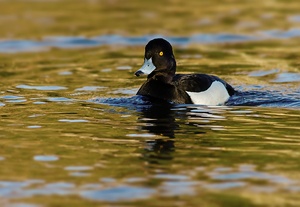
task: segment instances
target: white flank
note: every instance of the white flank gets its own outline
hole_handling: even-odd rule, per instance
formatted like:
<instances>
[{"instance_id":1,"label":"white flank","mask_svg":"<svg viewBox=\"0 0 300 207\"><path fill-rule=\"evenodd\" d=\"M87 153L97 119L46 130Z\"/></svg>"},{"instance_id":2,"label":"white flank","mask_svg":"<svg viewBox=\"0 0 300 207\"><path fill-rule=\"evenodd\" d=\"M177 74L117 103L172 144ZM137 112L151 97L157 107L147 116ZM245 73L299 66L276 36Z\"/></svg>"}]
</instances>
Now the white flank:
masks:
<instances>
[{"instance_id":1,"label":"white flank","mask_svg":"<svg viewBox=\"0 0 300 207\"><path fill-rule=\"evenodd\" d=\"M192 92L186 91L194 104L205 105L223 105L229 98L230 97L224 85L219 81L214 81L211 85L206 91L198 92Z\"/></svg>"}]
</instances>

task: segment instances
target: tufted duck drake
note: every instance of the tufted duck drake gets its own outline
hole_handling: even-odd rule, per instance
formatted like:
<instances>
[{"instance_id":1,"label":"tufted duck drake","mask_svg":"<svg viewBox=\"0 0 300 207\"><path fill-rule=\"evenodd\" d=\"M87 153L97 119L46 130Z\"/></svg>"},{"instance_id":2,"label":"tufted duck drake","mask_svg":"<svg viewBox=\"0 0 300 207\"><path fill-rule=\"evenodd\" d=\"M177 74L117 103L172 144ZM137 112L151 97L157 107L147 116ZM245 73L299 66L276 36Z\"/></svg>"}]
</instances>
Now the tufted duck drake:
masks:
<instances>
[{"instance_id":1,"label":"tufted duck drake","mask_svg":"<svg viewBox=\"0 0 300 207\"><path fill-rule=\"evenodd\" d=\"M152 39L146 46L145 49L144 65L134 74L137 76L144 75L148 75L147 80L138 91L136 95L141 95L178 104L189 104L212 105L223 105L235 91L232 86L231 86L223 80L215 76L204 74L190 74L186 75L180 74L175 74L176 70L176 63L171 44L163 38Z\"/></svg>"}]
</instances>

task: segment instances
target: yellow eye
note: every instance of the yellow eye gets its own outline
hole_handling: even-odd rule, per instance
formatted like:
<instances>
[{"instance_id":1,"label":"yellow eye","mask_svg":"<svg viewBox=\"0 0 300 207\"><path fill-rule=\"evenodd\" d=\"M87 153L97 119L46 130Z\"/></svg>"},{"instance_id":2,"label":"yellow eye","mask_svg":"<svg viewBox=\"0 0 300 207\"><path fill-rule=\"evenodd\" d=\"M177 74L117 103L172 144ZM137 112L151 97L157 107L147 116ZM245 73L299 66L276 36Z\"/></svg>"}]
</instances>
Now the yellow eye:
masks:
<instances>
[{"instance_id":1,"label":"yellow eye","mask_svg":"<svg viewBox=\"0 0 300 207\"><path fill-rule=\"evenodd\" d=\"M159 54L159 56L163 56L163 53L162 50Z\"/></svg>"}]
</instances>

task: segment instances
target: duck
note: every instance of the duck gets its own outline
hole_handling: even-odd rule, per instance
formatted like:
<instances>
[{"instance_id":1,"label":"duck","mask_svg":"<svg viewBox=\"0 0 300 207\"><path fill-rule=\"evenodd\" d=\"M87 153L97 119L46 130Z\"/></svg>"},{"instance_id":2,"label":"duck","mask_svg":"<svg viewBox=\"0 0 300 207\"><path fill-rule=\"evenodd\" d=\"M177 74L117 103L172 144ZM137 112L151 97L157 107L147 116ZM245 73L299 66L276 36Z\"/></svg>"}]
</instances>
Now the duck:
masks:
<instances>
[{"instance_id":1,"label":"duck","mask_svg":"<svg viewBox=\"0 0 300 207\"><path fill-rule=\"evenodd\" d=\"M203 74L176 74L176 61L171 44L166 40L162 38L156 38L149 41L145 47L144 62L141 68L135 72L135 76L147 75L147 80L142 85L137 92L137 95L145 96L156 100L160 100L176 104L186 104L209 105L215 106L220 105L224 105L235 92L234 88L226 82L218 77L213 75Z\"/></svg>"}]
</instances>

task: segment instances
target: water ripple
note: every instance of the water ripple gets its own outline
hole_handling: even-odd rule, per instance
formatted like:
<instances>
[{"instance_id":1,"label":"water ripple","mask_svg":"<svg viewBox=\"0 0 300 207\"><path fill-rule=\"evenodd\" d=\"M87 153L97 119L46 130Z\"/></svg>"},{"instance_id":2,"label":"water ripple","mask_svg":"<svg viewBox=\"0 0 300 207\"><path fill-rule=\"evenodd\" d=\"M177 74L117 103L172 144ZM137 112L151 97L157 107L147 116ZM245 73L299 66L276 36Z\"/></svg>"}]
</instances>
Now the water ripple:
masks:
<instances>
[{"instance_id":1,"label":"water ripple","mask_svg":"<svg viewBox=\"0 0 300 207\"><path fill-rule=\"evenodd\" d=\"M90 122L88 120L82 119L60 119L57 121L62 122L75 123L79 123Z\"/></svg>"},{"instance_id":2,"label":"water ripple","mask_svg":"<svg viewBox=\"0 0 300 207\"><path fill-rule=\"evenodd\" d=\"M160 174L153 176L143 178L129 177L126 182L118 181L113 178L101 178L100 182L79 184L68 182L57 182L47 183L43 180L11 181L0 181L0 196L4 196L7 198L25 198L42 195L44 196L61 195L76 195L88 200L113 202L124 201L129 201L141 199L150 198L158 194L162 196L192 195L203 189L212 190L220 190L238 188L246 188L251 191L256 192L280 192L284 191L291 192L299 192L299 180L291 179L285 176L256 170L256 165L249 165L243 164L235 168L217 167L207 172L202 167L192 170L186 170L179 174ZM93 168L89 166L69 166L64 169L71 172L78 172L77 176L83 176L85 171L91 171ZM134 181L141 182L147 182L153 179L158 179L162 181L154 187L149 186L147 187L136 185ZM210 177L211 181L206 181L201 179L203 173ZM251 182L254 180L269 183L263 186L257 182ZM133 180L134 185L130 185L129 180ZM195 181L195 175L197 178Z\"/></svg>"},{"instance_id":3,"label":"water ripple","mask_svg":"<svg viewBox=\"0 0 300 207\"><path fill-rule=\"evenodd\" d=\"M75 89L75 91L96 91L99 90L104 89L107 87L99 86L86 86L79 88Z\"/></svg>"},{"instance_id":4,"label":"water ripple","mask_svg":"<svg viewBox=\"0 0 300 207\"><path fill-rule=\"evenodd\" d=\"M55 161L59 160L59 157L58 157L54 155L37 155L32 158L36 161L46 162L51 161Z\"/></svg>"},{"instance_id":5,"label":"water ripple","mask_svg":"<svg viewBox=\"0 0 300 207\"><path fill-rule=\"evenodd\" d=\"M140 199L151 197L155 192L156 191L150 188L141 187L125 186L118 186L112 188L101 190L97 190L85 191L81 192L81 196L88 199L102 201L109 201L114 202L122 200L122 201Z\"/></svg>"},{"instance_id":6,"label":"water ripple","mask_svg":"<svg viewBox=\"0 0 300 207\"><path fill-rule=\"evenodd\" d=\"M272 82L281 83L296 82L300 82L300 74L298 73L280 73L282 74L278 74L276 78L273 80L272 81Z\"/></svg>"},{"instance_id":7,"label":"water ripple","mask_svg":"<svg viewBox=\"0 0 300 207\"><path fill-rule=\"evenodd\" d=\"M105 45L143 45L151 39L156 37L160 37L163 35L146 35L142 36L128 37L117 35L102 35L89 38L88 37L80 36L76 37L72 36L60 36L46 37L40 41L32 40L0 40L0 53L10 53L25 52L40 51L47 50L54 47L59 48L83 48L100 46ZM175 37L170 36L166 37L172 44L177 45L185 46L191 44L199 43L203 44L216 43L239 42L255 41L259 41L272 38L273 39L279 39L296 37L300 37L300 28L292 28L288 30L278 30L258 31L248 35L242 34L232 34L228 33L212 34L197 34L190 36Z\"/></svg>"},{"instance_id":8,"label":"water ripple","mask_svg":"<svg viewBox=\"0 0 300 207\"><path fill-rule=\"evenodd\" d=\"M250 73L249 74L250 77L262 77L277 73L279 72L279 69L271 69L271 70L255 71L254 71Z\"/></svg>"},{"instance_id":9,"label":"water ripple","mask_svg":"<svg viewBox=\"0 0 300 207\"><path fill-rule=\"evenodd\" d=\"M59 90L63 90L67 89L66 87L58 86L31 86L23 84L21 85L17 85L16 88L24 89L37 90L48 91Z\"/></svg>"},{"instance_id":10,"label":"water ripple","mask_svg":"<svg viewBox=\"0 0 300 207\"><path fill-rule=\"evenodd\" d=\"M293 90L289 89L289 93L285 93L281 91L270 91L256 90L238 91L235 95L230 98L226 104L228 106L251 106L274 107L283 107L290 108L300 107L299 90ZM97 98L87 101L94 103L111 105L112 106L116 106L139 110L150 108L156 105L165 105L168 103L155 102L158 100L150 100L149 98L137 95L136 96L119 98ZM208 114L206 108L202 113L198 110L192 110L188 113L193 119L197 118L198 120L203 119L207 120L207 118L218 120L222 120L225 118L217 114ZM293 75L290 73L283 75L280 74L274 81L279 82L283 82L287 81L291 82L292 80L296 81L300 77ZM179 111L181 106L182 106L184 110L190 106L195 107L196 105L175 105L173 110Z\"/></svg>"}]
</instances>

